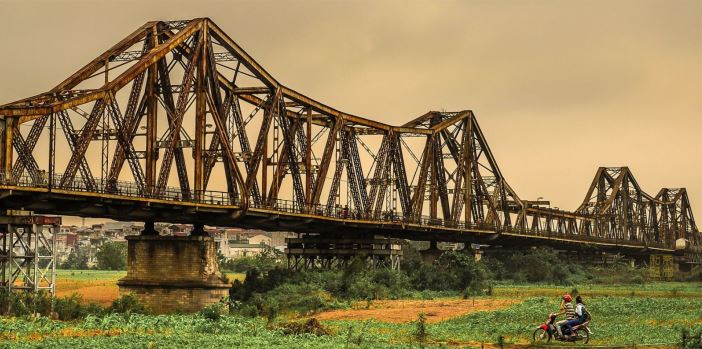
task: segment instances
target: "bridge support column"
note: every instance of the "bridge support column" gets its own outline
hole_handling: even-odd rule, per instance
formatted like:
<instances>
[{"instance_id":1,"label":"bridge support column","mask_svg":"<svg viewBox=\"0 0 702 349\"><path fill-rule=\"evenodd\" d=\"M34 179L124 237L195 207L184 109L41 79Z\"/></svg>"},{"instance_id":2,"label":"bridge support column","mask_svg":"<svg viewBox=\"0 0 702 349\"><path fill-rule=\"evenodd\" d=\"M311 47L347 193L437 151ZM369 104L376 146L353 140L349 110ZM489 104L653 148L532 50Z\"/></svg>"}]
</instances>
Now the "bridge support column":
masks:
<instances>
[{"instance_id":1,"label":"bridge support column","mask_svg":"<svg viewBox=\"0 0 702 349\"><path fill-rule=\"evenodd\" d=\"M177 237L171 236L141 235L125 237L128 241L128 269L126 277L118 281L120 295L132 293L156 314L179 312L195 312L228 296L230 285L221 278L216 258L216 249L213 237L197 236Z\"/></svg>"},{"instance_id":2,"label":"bridge support column","mask_svg":"<svg viewBox=\"0 0 702 349\"><path fill-rule=\"evenodd\" d=\"M156 231L155 227L155 223L152 221L148 221L146 222L145 223L144 230L141 231L141 235L146 235L157 236L159 235L158 231Z\"/></svg>"},{"instance_id":3,"label":"bridge support column","mask_svg":"<svg viewBox=\"0 0 702 349\"><path fill-rule=\"evenodd\" d=\"M438 248L437 242L435 241L429 241L430 244L428 249L422 250L419 251L422 258L425 262L433 262L439 258L444 251Z\"/></svg>"},{"instance_id":4,"label":"bridge support column","mask_svg":"<svg viewBox=\"0 0 702 349\"><path fill-rule=\"evenodd\" d=\"M194 225L193 223L193 229L191 232L191 236L207 236L206 232L204 230L204 225L199 223L195 223Z\"/></svg>"},{"instance_id":5,"label":"bridge support column","mask_svg":"<svg viewBox=\"0 0 702 349\"><path fill-rule=\"evenodd\" d=\"M6 292L19 291L36 292L40 290L47 290L53 298L55 290L55 262L56 258L55 239L61 224L61 217L41 216L36 216L27 211L8 211L0 213L0 289Z\"/></svg>"}]
</instances>

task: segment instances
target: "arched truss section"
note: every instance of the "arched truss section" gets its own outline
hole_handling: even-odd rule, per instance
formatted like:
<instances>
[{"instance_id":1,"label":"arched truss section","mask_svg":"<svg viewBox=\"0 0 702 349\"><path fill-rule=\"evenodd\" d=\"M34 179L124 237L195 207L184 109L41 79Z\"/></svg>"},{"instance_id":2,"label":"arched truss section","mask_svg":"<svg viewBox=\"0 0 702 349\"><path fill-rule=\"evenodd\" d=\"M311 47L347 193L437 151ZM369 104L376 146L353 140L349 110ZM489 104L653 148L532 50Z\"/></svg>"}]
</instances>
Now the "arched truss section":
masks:
<instances>
[{"instance_id":1,"label":"arched truss section","mask_svg":"<svg viewBox=\"0 0 702 349\"><path fill-rule=\"evenodd\" d=\"M596 234L609 238L638 241L643 241L656 245L672 246L679 239L686 239L695 245L700 245L700 238L685 188L662 188L655 197L643 191L628 167L600 167L597 172L583 202L576 212L589 215L597 218L597 225L592 227Z\"/></svg>"},{"instance_id":2,"label":"arched truss section","mask_svg":"<svg viewBox=\"0 0 702 349\"><path fill-rule=\"evenodd\" d=\"M3 146L0 161L2 184L8 186L38 188L66 193L91 193L104 198L127 197L168 202L218 205L278 214L282 212L357 221L457 231L483 231L540 237L560 237L584 241L624 242L640 246L671 246L679 237L700 243L685 190L664 189L654 198L641 191L627 169L600 169L583 205L574 213L545 207L542 203L521 199L505 180L472 111L429 112L405 124L394 126L339 111L280 84L213 22L206 18L184 21L148 22L48 92L1 106Z\"/></svg>"}]
</instances>

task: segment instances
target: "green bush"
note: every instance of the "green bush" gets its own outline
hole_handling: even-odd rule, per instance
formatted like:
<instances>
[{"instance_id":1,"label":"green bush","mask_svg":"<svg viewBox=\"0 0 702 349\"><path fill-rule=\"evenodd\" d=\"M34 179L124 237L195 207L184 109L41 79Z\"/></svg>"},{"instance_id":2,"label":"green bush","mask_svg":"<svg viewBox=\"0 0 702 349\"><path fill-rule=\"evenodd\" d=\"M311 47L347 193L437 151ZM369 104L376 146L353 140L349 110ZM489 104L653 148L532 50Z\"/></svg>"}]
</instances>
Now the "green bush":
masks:
<instances>
[{"instance_id":1,"label":"green bush","mask_svg":"<svg viewBox=\"0 0 702 349\"><path fill-rule=\"evenodd\" d=\"M37 292L18 292L8 293L4 290L0 290L0 314L15 316L28 316L36 314L48 317L52 315L52 308L61 320L70 320L81 319L90 314L99 314L103 309L97 305L93 304L84 305L80 296L75 294L65 297L52 299L50 294L42 289Z\"/></svg>"},{"instance_id":2,"label":"green bush","mask_svg":"<svg viewBox=\"0 0 702 349\"><path fill-rule=\"evenodd\" d=\"M298 335L307 334L317 336L325 336L333 334L331 331L319 322L315 317L304 322L295 321L282 324L276 327L284 334L289 335Z\"/></svg>"},{"instance_id":3,"label":"green bush","mask_svg":"<svg viewBox=\"0 0 702 349\"><path fill-rule=\"evenodd\" d=\"M293 284L285 283L265 293L257 293L251 298L251 303L257 307L259 315L270 315L277 312L286 313L294 312L301 313L308 313L320 311L331 307L333 303L333 298L329 293L315 285L311 284Z\"/></svg>"},{"instance_id":4,"label":"green bush","mask_svg":"<svg viewBox=\"0 0 702 349\"><path fill-rule=\"evenodd\" d=\"M151 313L146 306L139 302L135 295L130 294L126 294L114 300L111 306L106 309L106 312L111 313L136 314L146 314Z\"/></svg>"},{"instance_id":5,"label":"green bush","mask_svg":"<svg viewBox=\"0 0 702 349\"><path fill-rule=\"evenodd\" d=\"M75 293L69 296L61 298L56 298L54 301L54 311L60 320L69 321L82 319L89 315L99 315L103 313L104 309L95 303L84 304L81 296Z\"/></svg>"},{"instance_id":6,"label":"green bush","mask_svg":"<svg viewBox=\"0 0 702 349\"><path fill-rule=\"evenodd\" d=\"M98 249L95 256L97 260L97 269L104 270L126 270L127 264L127 247L126 243L104 242Z\"/></svg>"},{"instance_id":7,"label":"green bush","mask_svg":"<svg viewBox=\"0 0 702 349\"><path fill-rule=\"evenodd\" d=\"M226 307L224 302L218 302L205 307L199 311L200 316L208 320L217 322L221 319L225 312Z\"/></svg>"},{"instance_id":8,"label":"green bush","mask_svg":"<svg viewBox=\"0 0 702 349\"><path fill-rule=\"evenodd\" d=\"M425 313L420 313L417 320L415 322L415 329L413 334L415 338L420 344L425 344L429 336L427 328L427 319Z\"/></svg>"},{"instance_id":9,"label":"green bush","mask_svg":"<svg viewBox=\"0 0 702 349\"><path fill-rule=\"evenodd\" d=\"M76 247L71 251L66 260L62 263L57 266L61 269L84 270L88 270L89 251L89 247Z\"/></svg>"},{"instance_id":10,"label":"green bush","mask_svg":"<svg viewBox=\"0 0 702 349\"><path fill-rule=\"evenodd\" d=\"M345 268L340 270L312 271L293 271L279 268L263 271L255 268L248 270L244 282L235 280L230 291L230 298L236 305L232 310L243 315L265 315L295 312L304 314L346 305L350 301L359 300L398 299L426 291L433 292L431 297L443 291L464 292L471 295L490 294L492 281L491 274L483 263L475 261L472 255L455 251L445 252L435 263L426 263L417 258L411 260L401 272L384 268L372 269L362 257L352 259Z\"/></svg>"},{"instance_id":11,"label":"green bush","mask_svg":"<svg viewBox=\"0 0 702 349\"><path fill-rule=\"evenodd\" d=\"M281 268L283 264L282 252L274 249L266 249L263 253L249 257L242 257L234 259L228 259L219 253L218 254L218 258L220 269L235 272L246 273L254 269L264 273L277 268Z\"/></svg>"},{"instance_id":12,"label":"green bush","mask_svg":"<svg viewBox=\"0 0 702 349\"><path fill-rule=\"evenodd\" d=\"M683 349L702 349L702 326L697 326L691 329L687 328L682 329L682 339L679 347Z\"/></svg>"},{"instance_id":13,"label":"green bush","mask_svg":"<svg viewBox=\"0 0 702 349\"><path fill-rule=\"evenodd\" d=\"M489 269L496 280L503 280L521 283L545 283L567 285L594 283L611 284L615 283L628 284L644 284L647 280L647 269L633 267L623 261L616 261L605 266L597 266L574 260L567 255L560 254L552 248L542 247L513 253L508 255L496 256L484 256L481 261Z\"/></svg>"},{"instance_id":14,"label":"green bush","mask_svg":"<svg viewBox=\"0 0 702 349\"><path fill-rule=\"evenodd\" d=\"M676 273L676 281L689 282L701 282L702 280L702 266L698 265L693 267L689 273Z\"/></svg>"},{"instance_id":15,"label":"green bush","mask_svg":"<svg viewBox=\"0 0 702 349\"><path fill-rule=\"evenodd\" d=\"M486 292L490 287L492 275L484 262L476 261L473 255L462 251L445 251L437 260L432 263L416 263L410 268L406 269L411 287L417 290L428 290L443 291L448 290L459 291L463 291L469 288L474 294L481 294Z\"/></svg>"}]
</instances>

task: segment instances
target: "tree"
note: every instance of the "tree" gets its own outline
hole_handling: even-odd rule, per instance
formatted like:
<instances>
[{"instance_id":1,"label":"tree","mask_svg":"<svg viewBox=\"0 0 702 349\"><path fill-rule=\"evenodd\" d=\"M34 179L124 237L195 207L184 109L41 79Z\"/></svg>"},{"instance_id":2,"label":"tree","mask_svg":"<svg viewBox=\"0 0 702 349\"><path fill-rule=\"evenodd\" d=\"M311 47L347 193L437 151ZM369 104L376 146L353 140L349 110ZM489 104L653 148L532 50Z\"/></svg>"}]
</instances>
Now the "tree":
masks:
<instances>
[{"instance_id":1,"label":"tree","mask_svg":"<svg viewBox=\"0 0 702 349\"><path fill-rule=\"evenodd\" d=\"M125 270L127 265L127 246L124 244L112 242L107 242L98 248L96 255L97 263L97 268L103 270Z\"/></svg>"},{"instance_id":2,"label":"tree","mask_svg":"<svg viewBox=\"0 0 702 349\"><path fill-rule=\"evenodd\" d=\"M76 247L69 255L64 263L60 264L60 268L63 269L88 270L88 262L89 258L87 248Z\"/></svg>"}]
</instances>

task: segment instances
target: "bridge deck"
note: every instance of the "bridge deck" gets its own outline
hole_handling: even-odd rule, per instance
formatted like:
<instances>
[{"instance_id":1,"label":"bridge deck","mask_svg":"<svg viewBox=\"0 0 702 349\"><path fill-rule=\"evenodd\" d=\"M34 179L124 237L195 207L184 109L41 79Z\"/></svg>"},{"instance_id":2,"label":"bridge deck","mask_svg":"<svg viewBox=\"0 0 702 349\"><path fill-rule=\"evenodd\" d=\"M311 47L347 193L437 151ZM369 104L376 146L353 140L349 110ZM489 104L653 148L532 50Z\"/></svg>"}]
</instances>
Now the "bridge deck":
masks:
<instances>
[{"instance_id":1,"label":"bridge deck","mask_svg":"<svg viewBox=\"0 0 702 349\"><path fill-rule=\"evenodd\" d=\"M331 235L346 234L374 234L397 238L495 244L514 246L551 245L556 247L579 249L586 245L605 251L645 251L676 252L662 245L648 245L635 241L580 235L568 235L558 230L534 232L528 229L500 228L485 224L481 225L449 222L424 216L417 219L404 218L391 213L374 218L364 217L339 208L329 211L320 205L312 209L298 208L293 201L279 200L271 207L243 207L234 199L228 198L225 192L208 191L200 200L183 200L179 193L155 197L145 197L134 193L132 183L120 183L117 190L113 193L87 191L79 185L72 189L32 186L30 180L11 184L0 181L0 207L7 209L25 209L44 214L52 214L107 218L124 221L137 220L179 223L200 223L216 226L244 227L278 231L288 231Z\"/></svg>"}]
</instances>

